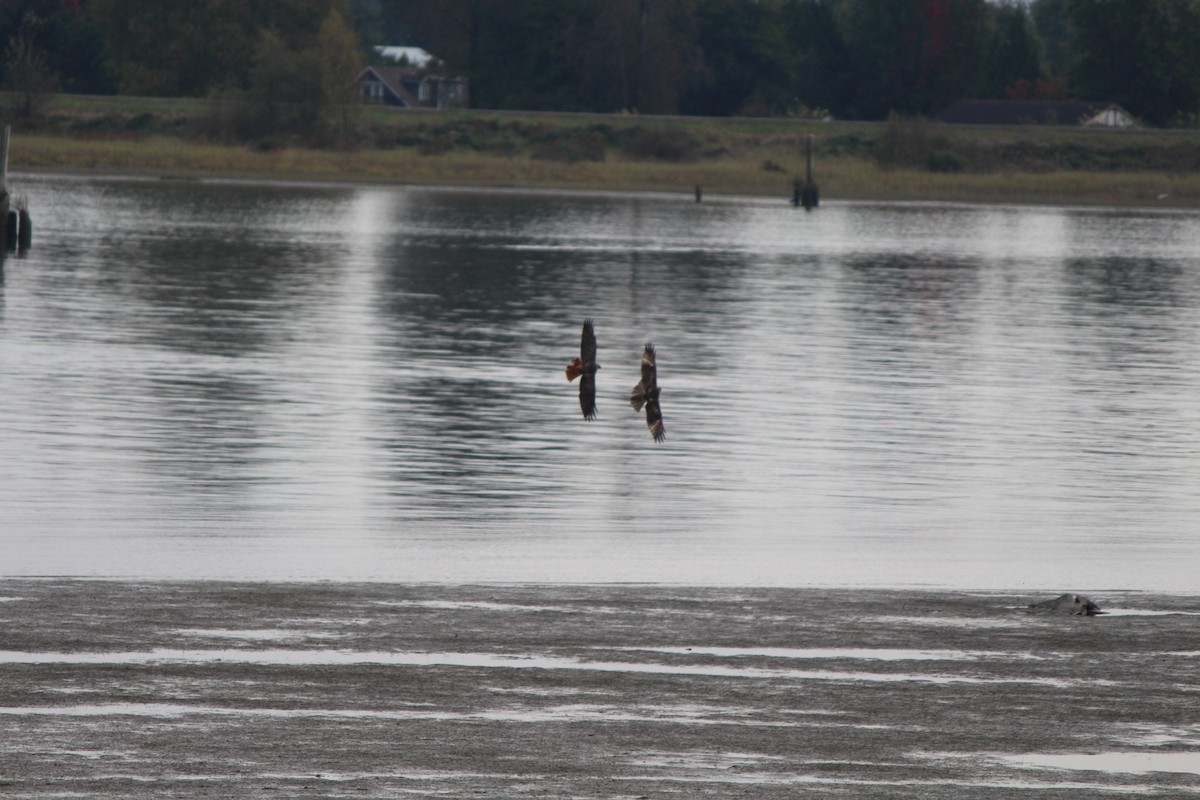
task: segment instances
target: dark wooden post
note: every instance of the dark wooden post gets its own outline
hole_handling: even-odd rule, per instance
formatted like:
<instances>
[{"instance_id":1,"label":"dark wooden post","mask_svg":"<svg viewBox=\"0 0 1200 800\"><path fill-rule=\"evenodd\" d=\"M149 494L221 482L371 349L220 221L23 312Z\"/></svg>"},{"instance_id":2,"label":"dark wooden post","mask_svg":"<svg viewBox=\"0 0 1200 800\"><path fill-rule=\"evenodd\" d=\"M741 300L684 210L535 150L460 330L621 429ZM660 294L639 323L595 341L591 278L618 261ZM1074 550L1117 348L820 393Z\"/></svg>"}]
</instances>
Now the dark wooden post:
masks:
<instances>
[{"instance_id":1,"label":"dark wooden post","mask_svg":"<svg viewBox=\"0 0 1200 800\"><path fill-rule=\"evenodd\" d=\"M30 249L32 238L32 225L30 215L26 209L22 208L18 212L18 220L19 224L17 240L18 250L23 251Z\"/></svg>"},{"instance_id":2,"label":"dark wooden post","mask_svg":"<svg viewBox=\"0 0 1200 800\"><path fill-rule=\"evenodd\" d=\"M12 250L26 251L31 245L32 231L31 219L24 198L14 203L7 184L8 159L11 127L5 124L0 139L0 253Z\"/></svg>"},{"instance_id":3,"label":"dark wooden post","mask_svg":"<svg viewBox=\"0 0 1200 800\"><path fill-rule=\"evenodd\" d=\"M0 139L0 190L7 192L7 177L8 161L11 126L6 124L3 129L2 139Z\"/></svg>"},{"instance_id":4,"label":"dark wooden post","mask_svg":"<svg viewBox=\"0 0 1200 800\"><path fill-rule=\"evenodd\" d=\"M16 216L10 217L10 213L14 213L11 207L10 197L7 186L7 173L10 129L10 125L5 125L0 143L0 224L0 253L17 246Z\"/></svg>"},{"instance_id":5,"label":"dark wooden post","mask_svg":"<svg viewBox=\"0 0 1200 800\"><path fill-rule=\"evenodd\" d=\"M807 211L819 205L819 189L813 178L814 168L814 136L810 134L807 138L806 179L799 193L799 202Z\"/></svg>"}]
</instances>

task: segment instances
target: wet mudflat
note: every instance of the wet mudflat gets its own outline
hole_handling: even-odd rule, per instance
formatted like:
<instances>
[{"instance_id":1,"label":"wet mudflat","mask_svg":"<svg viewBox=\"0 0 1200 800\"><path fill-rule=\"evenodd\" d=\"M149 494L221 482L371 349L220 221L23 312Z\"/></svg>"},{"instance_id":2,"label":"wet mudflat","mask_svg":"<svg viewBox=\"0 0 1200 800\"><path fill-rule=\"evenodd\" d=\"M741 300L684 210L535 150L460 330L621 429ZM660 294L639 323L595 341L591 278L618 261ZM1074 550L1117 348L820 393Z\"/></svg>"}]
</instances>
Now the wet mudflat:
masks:
<instances>
[{"instance_id":1,"label":"wet mudflat","mask_svg":"<svg viewBox=\"0 0 1200 800\"><path fill-rule=\"evenodd\" d=\"M1030 614L1022 606L1047 596L904 591L729 589L635 586L493 586L78 581L0 580L0 795L7 797L462 797L647 798L685 797L1008 798L1176 797L1200 795L1200 598L1131 593L1092 594L1111 615L1087 618Z\"/></svg>"}]
</instances>

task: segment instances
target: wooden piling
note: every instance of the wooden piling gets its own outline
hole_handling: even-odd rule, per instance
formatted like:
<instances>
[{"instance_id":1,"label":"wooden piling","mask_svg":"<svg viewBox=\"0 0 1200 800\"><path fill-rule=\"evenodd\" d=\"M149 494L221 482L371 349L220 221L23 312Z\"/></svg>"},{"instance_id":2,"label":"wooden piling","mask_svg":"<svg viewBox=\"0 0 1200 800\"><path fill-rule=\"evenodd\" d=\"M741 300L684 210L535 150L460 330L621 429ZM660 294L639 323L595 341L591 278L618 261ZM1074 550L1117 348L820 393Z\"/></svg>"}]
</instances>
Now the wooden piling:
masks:
<instances>
[{"instance_id":1,"label":"wooden piling","mask_svg":"<svg viewBox=\"0 0 1200 800\"><path fill-rule=\"evenodd\" d=\"M11 129L10 125L5 125L0 136L0 253L12 250L26 251L32 244L32 227L31 218L24 199L14 202L7 184L8 163Z\"/></svg>"},{"instance_id":2,"label":"wooden piling","mask_svg":"<svg viewBox=\"0 0 1200 800\"><path fill-rule=\"evenodd\" d=\"M806 179L799 193L799 202L807 211L819 205L819 189L814 180L814 137L811 133L807 138Z\"/></svg>"},{"instance_id":3,"label":"wooden piling","mask_svg":"<svg viewBox=\"0 0 1200 800\"><path fill-rule=\"evenodd\" d=\"M694 189L695 199L695 203L702 203L702 188L700 184L696 184Z\"/></svg>"},{"instance_id":4,"label":"wooden piling","mask_svg":"<svg viewBox=\"0 0 1200 800\"><path fill-rule=\"evenodd\" d=\"M0 191L7 193L7 179L9 148L11 130L11 126L6 124L3 129L2 140L0 140Z\"/></svg>"},{"instance_id":5,"label":"wooden piling","mask_svg":"<svg viewBox=\"0 0 1200 800\"><path fill-rule=\"evenodd\" d=\"M30 215L26 209L22 208L18 211L18 225L17 243L19 251L24 251L29 249L32 241L32 225Z\"/></svg>"},{"instance_id":6,"label":"wooden piling","mask_svg":"<svg viewBox=\"0 0 1200 800\"><path fill-rule=\"evenodd\" d=\"M0 254L17 246L17 228L18 220L12 206L7 186L7 173L10 133L11 129L9 125L5 125L0 140L0 223Z\"/></svg>"}]
</instances>

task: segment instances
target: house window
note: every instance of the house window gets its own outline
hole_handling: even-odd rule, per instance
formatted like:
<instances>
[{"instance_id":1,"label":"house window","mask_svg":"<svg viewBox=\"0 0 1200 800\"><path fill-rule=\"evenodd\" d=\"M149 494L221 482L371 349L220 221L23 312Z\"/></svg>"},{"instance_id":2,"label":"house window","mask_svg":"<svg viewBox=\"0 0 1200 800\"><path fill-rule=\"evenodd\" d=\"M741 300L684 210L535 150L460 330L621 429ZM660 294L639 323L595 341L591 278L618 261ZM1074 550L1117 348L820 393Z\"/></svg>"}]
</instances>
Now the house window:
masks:
<instances>
[{"instance_id":1,"label":"house window","mask_svg":"<svg viewBox=\"0 0 1200 800\"><path fill-rule=\"evenodd\" d=\"M378 81L372 80L368 80L363 83L361 92L362 96L373 102L383 102L383 85Z\"/></svg>"}]
</instances>

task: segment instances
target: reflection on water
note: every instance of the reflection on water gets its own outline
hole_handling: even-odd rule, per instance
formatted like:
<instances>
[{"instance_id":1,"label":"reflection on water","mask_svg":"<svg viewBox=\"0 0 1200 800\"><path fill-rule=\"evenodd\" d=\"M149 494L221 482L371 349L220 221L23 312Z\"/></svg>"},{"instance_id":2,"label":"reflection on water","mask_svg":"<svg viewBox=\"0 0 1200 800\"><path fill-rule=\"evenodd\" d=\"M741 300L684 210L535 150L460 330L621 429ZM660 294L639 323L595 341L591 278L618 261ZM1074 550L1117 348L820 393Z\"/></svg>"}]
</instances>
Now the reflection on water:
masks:
<instances>
[{"instance_id":1,"label":"reflection on water","mask_svg":"<svg viewBox=\"0 0 1200 800\"><path fill-rule=\"evenodd\" d=\"M1004 588L1193 590L1200 518L1200 279L1195 268L1200 225L1189 213L833 203L803 215L783 202L421 189L81 180L23 177L38 229L33 250L5 261L0 280L0 432L5 450L0 466L0 573L399 580L661 581L712 584L919 585ZM657 344L668 442L656 446L626 402L646 339ZM595 318L599 342L598 421L579 419L577 389L562 376L586 315Z\"/></svg>"}]
</instances>

